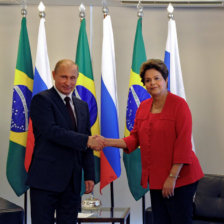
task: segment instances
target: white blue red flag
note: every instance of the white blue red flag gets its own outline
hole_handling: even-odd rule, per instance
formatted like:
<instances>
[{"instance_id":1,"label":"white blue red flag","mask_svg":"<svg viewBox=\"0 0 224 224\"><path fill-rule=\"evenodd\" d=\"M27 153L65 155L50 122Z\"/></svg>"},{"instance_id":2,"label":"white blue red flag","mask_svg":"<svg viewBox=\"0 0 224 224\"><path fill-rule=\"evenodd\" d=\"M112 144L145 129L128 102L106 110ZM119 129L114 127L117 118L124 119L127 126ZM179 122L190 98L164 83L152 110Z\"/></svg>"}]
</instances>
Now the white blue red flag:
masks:
<instances>
[{"instance_id":1,"label":"white blue red flag","mask_svg":"<svg viewBox=\"0 0 224 224\"><path fill-rule=\"evenodd\" d=\"M176 27L176 24L174 19L170 18L168 22L168 35L166 44L166 48L164 61L169 71L168 82L168 89L173 93L185 99L186 101L185 91L183 82L181 66L180 61L178 43ZM193 138L192 136L192 142L193 150L195 150Z\"/></svg>"},{"instance_id":2,"label":"white blue red flag","mask_svg":"<svg viewBox=\"0 0 224 224\"><path fill-rule=\"evenodd\" d=\"M115 58L114 43L113 32L112 28L111 19L109 15L104 18L103 25L103 33L102 56L102 67L101 90L101 135L108 138L119 138L118 113L117 93L116 80L116 71ZM101 157L100 183L100 191L107 185L112 182L119 177L121 173L120 158L120 148L105 147L101 152Z\"/></svg>"},{"instance_id":3,"label":"white blue red flag","mask_svg":"<svg viewBox=\"0 0 224 224\"><path fill-rule=\"evenodd\" d=\"M33 96L42 91L48 89L52 87L52 79L49 61L48 55L46 38L45 25L45 19L41 17L40 21L37 49L36 60L34 77Z\"/></svg>"},{"instance_id":4,"label":"white blue red flag","mask_svg":"<svg viewBox=\"0 0 224 224\"><path fill-rule=\"evenodd\" d=\"M175 20L171 18L168 23L168 35L166 45L165 57L164 61L169 71L169 78L168 87L171 92L185 99L185 92L183 82L181 67L179 55L178 43L177 38L176 25Z\"/></svg>"},{"instance_id":5,"label":"white blue red flag","mask_svg":"<svg viewBox=\"0 0 224 224\"><path fill-rule=\"evenodd\" d=\"M34 76L33 91L32 97L38 93L52 87L52 78L50 68L48 55L46 38L45 25L45 19L41 17L40 21L38 37L37 49L36 58L35 69ZM32 157L34 144L34 137L33 135L32 120L29 124L27 142L26 150L25 163L25 167L27 171L29 168Z\"/></svg>"}]
</instances>

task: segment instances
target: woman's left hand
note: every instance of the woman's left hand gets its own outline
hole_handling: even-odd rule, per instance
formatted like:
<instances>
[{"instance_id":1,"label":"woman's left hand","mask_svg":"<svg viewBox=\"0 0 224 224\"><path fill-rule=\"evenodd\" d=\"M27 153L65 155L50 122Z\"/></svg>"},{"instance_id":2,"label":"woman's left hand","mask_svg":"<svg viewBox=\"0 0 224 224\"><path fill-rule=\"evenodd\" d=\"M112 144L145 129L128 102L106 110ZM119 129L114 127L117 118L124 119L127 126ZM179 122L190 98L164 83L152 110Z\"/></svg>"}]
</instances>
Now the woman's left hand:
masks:
<instances>
[{"instance_id":1,"label":"woman's left hand","mask_svg":"<svg viewBox=\"0 0 224 224\"><path fill-rule=\"evenodd\" d=\"M176 182L176 178L175 178L168 176L164 183L162 191L162 194L164 198L168 198L168 199L173 196L174 196L174 190Z\"/></svg>"}]
</instances>

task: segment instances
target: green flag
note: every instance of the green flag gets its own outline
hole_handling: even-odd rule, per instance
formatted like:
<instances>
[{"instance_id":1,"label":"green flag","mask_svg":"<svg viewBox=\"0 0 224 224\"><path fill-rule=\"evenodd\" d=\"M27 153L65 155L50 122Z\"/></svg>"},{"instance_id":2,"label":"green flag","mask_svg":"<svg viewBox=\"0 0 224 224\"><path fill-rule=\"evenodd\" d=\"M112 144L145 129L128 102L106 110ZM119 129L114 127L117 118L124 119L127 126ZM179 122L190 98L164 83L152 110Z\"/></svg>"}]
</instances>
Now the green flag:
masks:
<instances>
[{"instance_id":1,"label":"green flag","mask_svg":"<svg viewBox=\"0 0 224 224\"><path fill-rule=\"evenodd\" d=\"M141 102L146 99L150 97L150 96L143 85L139 73L141 64L146 61L146 56L143 38L142 33L142 18L139 18L138 20L135 38L133 54L132 63L129 86L129 91L127 103L126 114L125 137L130 135L131 130L133 129L135 116L137 110ZM141 172L142 174L141 158L140 147L130 154L123 153L123 159L127 175L129 187L132 194L135 200L139 200L148 190L141 187Z\"/></svg>"},{"instance_id":2,"label":"green flag","mask_svg":"<svg viewBox=\"0 0 224 224\"><path fill-rule=\"evenodd\" d=\"M33 71L31 55L29 42L26 24L26 18L24 17L21 22L21 27L19 43L15 75L13 92L12 107L11 124L9 142L9 149L8 153L6 174L8 179L9 183L15 192L17 196L22 195L28 188L25 184L27 174L25 170L24 162L27 137L28 124L29 116L29 111L32 94L33 86Z\"/></svg>"},{"instance_id":3,"label":"green flag","mask_svg":"<svg viewBox=\"0 0 224 224\"><path fill-rule=\"evenodd\" d=\"M97 104L96 97L94 80L93 76L91 59L88 42L86 30L86 23L85 19L82 19L80 27L77 47L76 56L76 64L78 65L79 69L79 75L76 86L75 93L76 96L81 99L88 103L89 110L90 114L91 131L91 135L100 134L99 124L99 120ZM98 183L100 180L100 152L94 151L95 169L95 183Z\"/></svg>"}]
</instances>

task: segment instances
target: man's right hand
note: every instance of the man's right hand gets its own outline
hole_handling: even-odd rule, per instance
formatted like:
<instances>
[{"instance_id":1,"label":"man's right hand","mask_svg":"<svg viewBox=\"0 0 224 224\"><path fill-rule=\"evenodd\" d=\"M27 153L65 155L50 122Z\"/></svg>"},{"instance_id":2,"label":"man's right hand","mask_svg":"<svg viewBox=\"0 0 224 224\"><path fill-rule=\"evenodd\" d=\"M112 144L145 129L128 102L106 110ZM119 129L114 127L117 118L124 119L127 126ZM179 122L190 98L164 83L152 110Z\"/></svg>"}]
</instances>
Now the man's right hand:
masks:
<instances>
[{"instance_id":1,"label":"man's right hand","mask_svg":"<svg viewBox=\"0 0 224 224\"><path fill-rule=\"evenodd\" d=\"M96 135L94 136L89 136L87 144L88 147L92 149L97 151L101 151L105 146L104 138L102 136Z\"/></svg>"}]
</instances>

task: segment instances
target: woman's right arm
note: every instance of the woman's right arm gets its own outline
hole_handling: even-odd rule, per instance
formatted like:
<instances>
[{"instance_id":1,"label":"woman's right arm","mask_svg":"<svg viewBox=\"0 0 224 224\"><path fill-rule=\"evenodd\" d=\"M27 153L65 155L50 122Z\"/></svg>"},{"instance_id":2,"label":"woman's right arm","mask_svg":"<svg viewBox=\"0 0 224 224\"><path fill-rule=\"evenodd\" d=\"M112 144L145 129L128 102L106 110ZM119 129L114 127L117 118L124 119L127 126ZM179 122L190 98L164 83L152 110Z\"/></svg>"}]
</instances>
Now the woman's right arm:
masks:
<instances>
[{"instance_id":1,"label":"woman's right arm","mask_svg":"<svg viewBox=\"0 0 224 224\"><path fill-rule=\"evenodd\" d=\"M106 148L107 146L112 147L123 148L126 153L130 153L136 149L139 145L139 141L137 133L138 133L137 128L137 121L135 118L134 126L129 136L124 138L118 139L107 138L103 137L104 139L104 143ZM136 113L136 117L138 113L138 112L140 108L139 107Z\"/></svg>"},{"instance_id":2,"label":"woman's right arm","mask_svg":"<svg viewBox=\"0 0 224 224\"><path fill-rule=\"evenodd\" d=\"M122 139L118 139L104 138L105 145L106 147L108 146L120 148L127 148L127 146L124 140Z\"/></svg>"}]
</instances>

